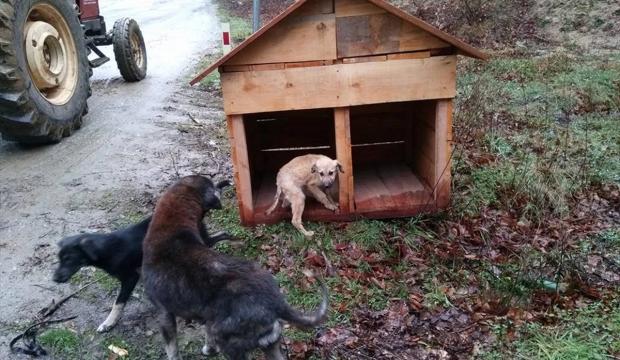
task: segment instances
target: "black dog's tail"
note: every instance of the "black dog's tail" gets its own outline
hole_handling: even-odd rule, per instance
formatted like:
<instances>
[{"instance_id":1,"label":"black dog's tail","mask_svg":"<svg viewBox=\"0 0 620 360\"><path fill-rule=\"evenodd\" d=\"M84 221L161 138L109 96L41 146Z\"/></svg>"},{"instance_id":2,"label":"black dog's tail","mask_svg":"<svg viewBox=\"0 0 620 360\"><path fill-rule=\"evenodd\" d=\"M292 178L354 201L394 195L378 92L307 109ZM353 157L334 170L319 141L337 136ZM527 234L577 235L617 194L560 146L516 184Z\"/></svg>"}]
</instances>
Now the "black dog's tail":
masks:
<instances>
[{"instance_id":1,"label":"black dog's tail","mask_svg":"<svg viewBox=\"0 0 620 360\"><path fill-rule=\"evenodd\" d=\"M286 306L280 314L280 318L285 321L294 326L302 328L310 328L315 327L324 321L328 312L329 300L329 296L327 288L323 280L317 277L317 280L321 288L322 296L322 301L317 310L309 314L303 313L287 304Z\"/></svg>"}]
</instances>

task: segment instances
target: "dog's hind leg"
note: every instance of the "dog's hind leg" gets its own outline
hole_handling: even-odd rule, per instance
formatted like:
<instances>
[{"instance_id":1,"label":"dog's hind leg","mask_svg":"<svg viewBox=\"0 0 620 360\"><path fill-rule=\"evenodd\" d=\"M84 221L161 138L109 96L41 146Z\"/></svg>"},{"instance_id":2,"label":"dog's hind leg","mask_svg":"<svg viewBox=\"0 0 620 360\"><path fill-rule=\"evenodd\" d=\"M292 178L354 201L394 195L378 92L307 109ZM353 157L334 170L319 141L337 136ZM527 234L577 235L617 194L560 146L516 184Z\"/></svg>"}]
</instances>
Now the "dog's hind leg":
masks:
<instances>
[{"instance_id":1,"label":"dog's hind leg","mask_svg":"<svg viewBox=\"0 0 620 360\"><path fill-rule=\"evenodd\" d=\"M286 360L286 357L282 354L281 350L280 341L279 339L278 341L263 349L263 351L267 360Z\"/></svg>"},{"instance_id":2,"label":"dog's hind leg","mask_svg":"<svg viewBox=\"0 0 620 360\"><path fill-rule=\"evenodd\" d=\"M178 351L177 336L176 325L176 317L171 313L160 310L159 321L160 329L165 342L165 349L168 359L169 360L182 360L180 355Z\"/></svg>"},{"instance_id":3,"label":"dog's hind leg","mask_svg":"<svg viewBox=\"0 0 620 360\"><path fill-rule=\"evenodd\" d=\"M282 187L278 186L277 187L276 193L274 198L274 202L271 206L266 212L267 215L269 215L274 211L277 206L281 196L282 192L281 188Z\"/></svg>"},{"instance_id":4,"label":"dog's hind leg","mask_svg":"<svg viewBox=\"0 0 620 360\"><path fill-rule=\"evenodd\" d=\"M101 333L109 331L113 327L115 326L122 315L125 305L129 299L139 279L140 275L136 272L129 277L122 279L121 284L121 288L116 300L112 307L112 309L105 321L97 327L97 332Z\"/></svg>"}]
</instances>

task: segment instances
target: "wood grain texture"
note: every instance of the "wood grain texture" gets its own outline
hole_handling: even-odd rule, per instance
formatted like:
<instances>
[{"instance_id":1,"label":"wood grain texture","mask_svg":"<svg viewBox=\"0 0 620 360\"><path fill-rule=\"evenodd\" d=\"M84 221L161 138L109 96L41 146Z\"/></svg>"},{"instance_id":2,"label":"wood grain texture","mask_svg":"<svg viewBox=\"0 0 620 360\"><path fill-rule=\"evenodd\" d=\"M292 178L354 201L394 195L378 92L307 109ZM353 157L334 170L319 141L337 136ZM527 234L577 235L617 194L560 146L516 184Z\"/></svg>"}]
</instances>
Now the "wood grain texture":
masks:
<instances>
[{"instance_id":1,"label":"wood grain texture","mask_svg":"<svg viewBox=\"0 0 620 360\"><path fill-rule=\"evenodd\" d=\"M317 67L256 72L241 72L225 73L221 74L225 111L228 115L276 111L344 107L367 104L397 102L417 100L454 98L456 91L455 80L456 76L456 56L424 58L353 64L341 64Z\"/></svg>"},{"instance_id":2,"label":"wood grain texture","mask_svg":"<svg viewBox=\"0 0 620 360\"><path fill-rule=\"evenodd\" d=\"M385 10L365 0L335 0L335 12L337 17L345 17L358 16L387 13Z\"/></svg>"},{"instance_id":3,"label":"wood grain texture","mask_svg":"<svg viewBox=\"0 0 620 360\"><path fill-rule=\"evenodd\" d=\"M480 59L487 59L488 55L458 39L457 38L438 29L420 19L413 16L391 5L383 0L368 0L368 2L394 15L412 25L426 31L456 48L456 52L460 54ZM258 31L252 35L229 53L219 59L194 77L190 82L191 85L195 85L220 66L225 65L232 59L241 53L247 48L290 16L309 2L309 0L298 0ZM336 9L340 5L336 2Z\"/></svg>"},{"instance_id":4,"label":"wood grain texture","mask_svg":"<svg viewBox=\"0 0 620 360\"><path fill-rule=\"evenodd\" d=\"M323 14L333 14L335 9L334 8L334 0L315 0L308 2L294 13L292 16L309 16Z\"/></svg>"},{"instance_id":5,"label":"wood grain texture","mask_svg":"<svg viewBox=\"0 0 620 360\"><path fill-rule=\"evenodd\" d=\"M355 170L355 204L357 212L364 213L380 212L394 210L400 210L405 212L418 206L428 204L432 194L431 189L423 184L417 177L409 167L404 164L397 164L383 163L385 164L374 166L356 166Z\"/></svg>"},{"instance_id":6,"label":"wood grain texture","mask_svg":"<svg viewBox=\"0 0 620 360\"><path fill-rule=\"evenodd\" d=\"M449 47L449 45L431 34L391 14L385 13L381 14L336 18L336 25L337 49L338 58L354 57L426 50Z\"/></svg>"},{"instance_id":7,"label":"wood grain texture","mask_svg":"<svg viewBox=\"0 0 620 360\"><path fill-rule=\"evenodd\" d=\"M435 169L436 155L436 137L435 133L436 113L436 101L423 101L425 102L416 103L412 110L413 111L414 121L412 128L413 134L412 134L414 149L413 163L415 171L424 183L433 188L437 182Z\"/></svg>"},{"instance_id":8,"label":"wood grain texture","mask_svg":"<svg viewBox=\"0 0 620 360\"><path fill-rule=\"evenodd\" d=\"M237 115L227 117L227 122L230 140L232 161L234 166L234 177L241 219L242 223L247 224L253 223L253 215L254 211L252 195L252 186L245 128L243 121L243 116Z\"/></svg>"},{"instance_id":9,"label":"wood grain texture","mask_svg":"<svg viewBox=\"0 0 620 360\"><path fill-rule=\"evenodd\" d=\"M431 56L431 51L429 50L425 50L427 51L421 51L402 53L392 54L388 54L387 57L388 60L412 59L418 59L427 58Z\"/></svg>"},{"instance_id":10,"label":"wood grain texture","mask_svg":"<svg viewBox=\"0 0 620 360\"><path fill-rule=\"evenodd\" d=\"M451 163L452 141L452 127L453 105L452 100L441 100L437 102L436 113L436 129L435 134L436 140L436 148L435 177L437 181L435 196L437 207L444 208L450 204L451 188Z\"/></svg>"},{"instance_id":11,"label":"wood grain texture","mask_svg":"<svg viewBox=\"0 0 620 360\"><path fill-rule=\"evenodd\" d=\"M354 179L352 155L351 140L351 133L350 112L350 108L336 108L334 111L335 138L337 158L343 168L344 172L339 174L339 198L340 212L347 213L354 211Z\"/></svg>"},{"instance_id":12,"label":"wood grain texture","mask_svg":"<svg viewBox=\"0 0 620 360\"><path fill-rule=\"evenodd\" d=\"M240 65L297 62L336 59L335 26L336 28L335 14L327 14L305 17L293 16L284 20L270 31L250 45L241 53L228 61L225 65Z\"/></svg>"}]
</instances>

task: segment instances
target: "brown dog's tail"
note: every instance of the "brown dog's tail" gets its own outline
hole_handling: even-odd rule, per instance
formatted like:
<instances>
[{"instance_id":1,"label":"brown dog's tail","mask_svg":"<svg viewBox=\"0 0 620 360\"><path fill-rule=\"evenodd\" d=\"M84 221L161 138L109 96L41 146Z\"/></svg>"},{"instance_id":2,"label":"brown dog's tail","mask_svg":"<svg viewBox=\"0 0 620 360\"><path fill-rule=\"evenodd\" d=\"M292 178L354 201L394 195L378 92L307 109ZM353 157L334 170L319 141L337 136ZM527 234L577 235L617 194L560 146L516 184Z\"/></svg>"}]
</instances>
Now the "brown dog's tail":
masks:
<instances>
[{"instance_id":1,"label":"brown dog's tail","mask_svg":"<svg viewBox=\"0 0 620 360\"><path fill-rule=\"evenodd\" d=\"M281 196L282 195L282 191L280 186L277 186L277 190L275 195L274 198L274 202L270 208L266 211L266 215L269 215L274 211L278 204Z\"/></svg>"},{"instance_id":2,"label":"brown dog's tail","mask_svg":"<svg viewBox=\"0 0 620 360\"><path fill-rule=\"evenodd\" d=\"M310 328L315 327L324 321L328 312L329 298L328 290L323 280L317 277L317 279L321 288L322 296L322 301L317 310L309 314L303 313L287 304L286 308L281 312L280 317L283 320L294 326L302 328Z\"/></svg>"}]
</instances>

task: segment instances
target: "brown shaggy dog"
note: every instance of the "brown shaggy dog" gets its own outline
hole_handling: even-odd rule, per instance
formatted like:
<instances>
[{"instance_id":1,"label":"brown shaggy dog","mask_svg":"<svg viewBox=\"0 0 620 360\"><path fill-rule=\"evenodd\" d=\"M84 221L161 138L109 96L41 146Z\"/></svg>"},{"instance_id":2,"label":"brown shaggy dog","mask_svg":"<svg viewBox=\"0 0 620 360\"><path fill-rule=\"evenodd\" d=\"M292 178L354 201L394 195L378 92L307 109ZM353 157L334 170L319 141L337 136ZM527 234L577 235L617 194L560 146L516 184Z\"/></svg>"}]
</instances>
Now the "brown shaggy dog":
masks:
<instances>
[{"instance_id":1,"label":"brown shaggy dog","mask_svg":"<svg viewBox=\"0 0 620 360\"><path fill-rule=\"evenodd\" d=\"M202 176L185 177L169 188L157 204L152 221L144 241L143 272L144 284L147 294L160 313L160 326L168 358L174 360L180 359L176 338L176 317L205 323L208 341L203 352L218 350L230 360L245 360L254 349L261 348L268 359L284 359L280 349L280 341L282 329L281 319L295 326L306 328L314 327L323 321L327 313L328 299L327 291L322 282L323 300L319 308L314 314L304 314L290 307L283 297L273 277L269 272L252 262L217 253L201 244L199 225L207 210L221 208L218 187Z\"/></svg>"}]
</instances>

